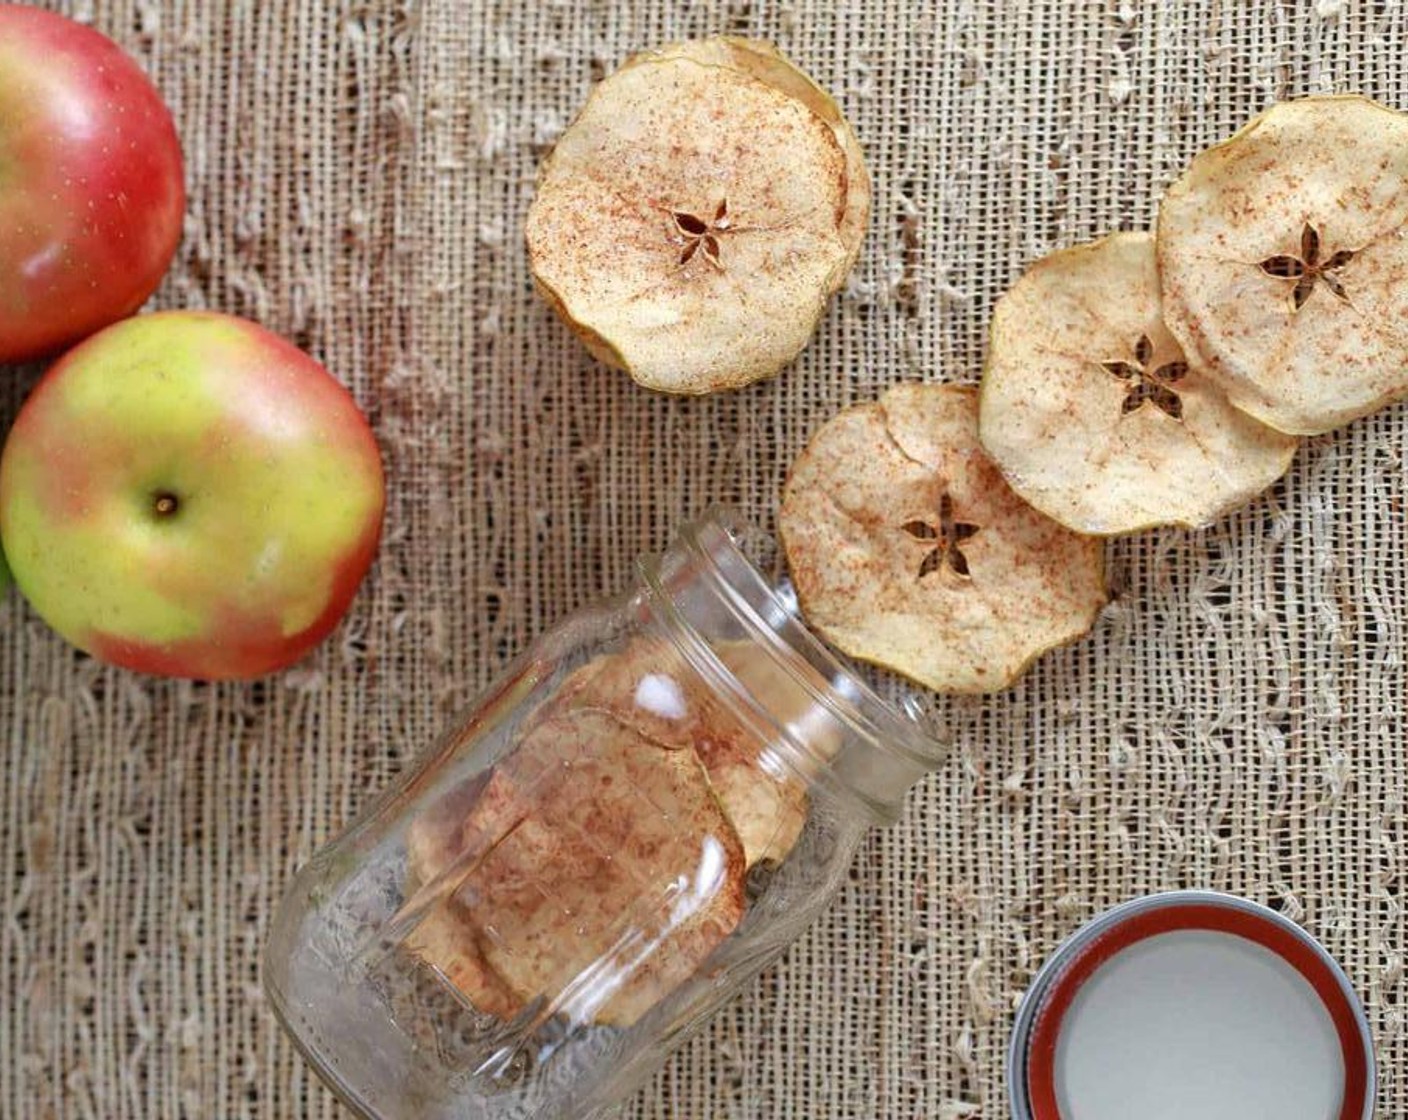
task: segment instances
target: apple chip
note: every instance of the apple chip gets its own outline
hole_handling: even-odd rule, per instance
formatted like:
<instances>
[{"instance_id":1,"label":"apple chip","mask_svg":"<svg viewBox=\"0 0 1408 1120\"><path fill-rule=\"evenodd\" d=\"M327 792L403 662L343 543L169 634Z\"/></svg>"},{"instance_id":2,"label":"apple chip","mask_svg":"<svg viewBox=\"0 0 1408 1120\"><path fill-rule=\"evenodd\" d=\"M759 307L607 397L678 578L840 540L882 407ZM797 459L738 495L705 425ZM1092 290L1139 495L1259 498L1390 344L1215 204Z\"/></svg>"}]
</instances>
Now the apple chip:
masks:
<instances>
[{"instance_id":1,"label":"apple chip","mask_svg":"<svg viewBox=\"0 0 1408 1120\"><path fill-rule=\"evenodd\" d=\"M407 870L404 894L412 900L423 887L440 893L406 939L406 947L435 969L481 1013L505 1019L517 1014L521 1004L484 959L477 930L465 909L454 897L458 877L468 872L476 858L492 846L494 830L511 827L516 810L506 783L493 770L448 788L415 816L407 832ZM446 871L452 872L447 883L435 881Z\"/></svg>"},{"instance_id":2,"label":"apple chip","mask_svg":"<svg viewBox=\"0 0 1408 1120\"><path fill-rule=\"evenodd\" d=\"M1148 233L1120 233L1039 260L999 301L994 312L988 361L983 378L979 418L980 441L1020 497L1069 528L1095 535L1123 533L1162 524L1200 527L1252 498L1285 473L1298 440L1266 427L1233 407L1197 364L1188 361L1162 322L1153 238Z\"/></svg>"},{"instance_id":3,"label":"apple chip","mask_svg":"<svg viewBox=\"0 0 1408 1120\"><path fill-rule=\"evenodd\" d=\"M449 898L429 910L406 939L406 947L438 972L480 1013L506 1020L516 1015L521 1008L521 1003L484 959L477 932L471 917L455 899Z\"/></svg>"},{"instance_id":4,"label":"apple chip","mask_svg":"<svg viewBox=\"0 0 1408 1120\"><path fill-rule=\"evenodd\" d=\"M849 273L859 255L869 220L872 201L872 186L859 140L836 101L808 75L769 42L732 36L717 36L705 39L685 41L635 55L623 65L629 66L650 60L684 57L703 64L733 68L799 101L824 121L833 129L846 157L846 203L839 230L849 250L844 272Z\"/></svg>"},{"instance_id":5,"label":"apple chip","mask_svg":"<svg viewBox=\"0 0 1408 1120\"><path fill-rule=\"evenodd\" d=\"M695 394L737 387L776 373L805 347L831 296L843 283L853 252L842 230L848 227L848 160L835 128L799 99L731 65L706 64L676 52L627 64L598 85L541 168L526 227L530 264L539 289L597 357L654 390Z\"/></svg>"},{"instance_id":6,"label":"apple chip","mask_svg":"<svg viewBox=\"0 0 1408 1120\"><path fill-rule=\"evenodd\" d=\"M794 767L832 758L841 746L840 728L833 717L818 706L805 687L765 651L752 642L719 643L715 650L725 665L752 695L765 701L774 720L809 751L803 761L784 762L772 747L739 726L739 733L704 735L697 750L713 785L745 845L749 868L758 863L778 863L790 853L805 827L810 803L807 781ZM811 667L793 663L815 688L825 690L826 684ZM730 722L720 721L720 730L726 730Z\"/></svg>"},{"instance_id":7,"label":"apple chip","mask_svg":"<svg viewBox=\"0 0 1408 1120\"><path fill-rule=\"evenodd\" d=\"M490 1012L508 1018L540 1000L543 1011L579 1022L628 1026L693 973L736 926L743 913L743 850L693 750L666 749L607 712L575 710L541 720L497 766L463 816L433 806L423 818L426 833L411 845L414 877L424 889L454 892L438 904L445 923L408 938L408 945L471 998L494 1003Z\"/></svg>"},{"instance_id":8,"label":"apple chip","mask_svg":"<svg viewBox=\"0 0 1408 1120\"><path fill-rule=\"evenodd\" d=\"M1289 102L1271 107L1228 140L1201 153L1167 193L1158 216L1158 257L1167 325L1189 356L1198 358L1236 406L1275 428L1294 434L1322 433L1408 395L1408 117L1359 96L1332 96Z\"/></svg>"},{"instance_id":9,"label":"apple chip","mask_svg":"<svg viewBox=\"0 0 1408 1120\"><path fill-rule=\"evenodd\" d=\"M821 634L849 655L893 669L935 690L986 693L1008 686L1039 653L1087 633L1105 600L1101 542L1068 530L1021 501L977 443L977 391L969 387L905 384L890 389L876 402L853 406L827 422L795 462L785 490L778 524L803 613Z\"/></svg>"},{"instance_id":10,"label":"apple chip","mask_svg":"<svg viewBox=\"0 0 1408 1120\"><path fill-rule=\"evenodd\" d=\"M610 713L665 748L694 750L705 768L710 782L743 845L747 867L780 861L791 851L805 824L809 803L806 781L769 744L766 727L753 727L732 710L721 697L707 690L672 643L641 639L614 653L595 658L566 681L548 711L595 710ZM767 705L772 719L809 745L814 757L826 757L838 747L836 726L818 712L803 688L758 647L749 642L721 642L714 651L748 691Z\"/></svg>"}]
</instances>

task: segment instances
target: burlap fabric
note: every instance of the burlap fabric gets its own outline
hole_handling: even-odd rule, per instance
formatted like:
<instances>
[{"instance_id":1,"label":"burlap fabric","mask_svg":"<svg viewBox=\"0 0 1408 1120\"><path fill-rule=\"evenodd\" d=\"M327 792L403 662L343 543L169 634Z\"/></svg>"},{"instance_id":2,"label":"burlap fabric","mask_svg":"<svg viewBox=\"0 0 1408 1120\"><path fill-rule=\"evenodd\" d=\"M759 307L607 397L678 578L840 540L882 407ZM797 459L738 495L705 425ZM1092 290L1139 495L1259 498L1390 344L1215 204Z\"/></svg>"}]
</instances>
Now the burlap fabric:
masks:
<instances>
[{"instance_id":1,"label":"burlap fabric","mask_svg":"<svg viewBox=\"0 0 1408 1120\"><path fill-rule=\"evenodd\" d=\"M245 686L159 682L101 668L62 644L13 596L0 609L0 1115L9 1120L336 1116L338 1107L279 1034L259 988L259 956L271 911L293 869L349 819L511 655L555 618L628 580L633 559L710 501L729 500L769 527L787 464L822 418L900 378L972 381L979 371L993 299L1039 253L1151 219L1161 189L1193 153L1277 97L1352 88L1408 108L1408 17L1395 0L1072 4L1068 0L753 4L155 0L74 0L67 9L119 39L152 71L179 119L192 189L185 241L160 306L210 306L257 318L314 352L351 386L375 423L393 486L381 559L345 626L298 670ZM1207 533L1155 532L1110 547L1117 597L1090 641L1047 658L1009 694L936 708L955 750L913 797L905 823L873 838L831 914L642 1093L629 1115L644 1118L1002 1118L1004 1051L1014 1003L1056 941L1103 907L1141 892L1191 885L1227 889L1278 905L1329 945L1369 1004L1382 1070L1381 1115L1408 1115L1404 1036L1405 624L1405 411L1394 409L1306 445L1284 485ZM597 367L532 293L520 239L536 166L593 82L639 46L722 30L771 37L839 94L868 151L876 185L875 217L860 268L802 359L775 382L708 400L669 400ZM34 372L3 378L0 418L13 416Z\"/></svg>"}]
</instances>

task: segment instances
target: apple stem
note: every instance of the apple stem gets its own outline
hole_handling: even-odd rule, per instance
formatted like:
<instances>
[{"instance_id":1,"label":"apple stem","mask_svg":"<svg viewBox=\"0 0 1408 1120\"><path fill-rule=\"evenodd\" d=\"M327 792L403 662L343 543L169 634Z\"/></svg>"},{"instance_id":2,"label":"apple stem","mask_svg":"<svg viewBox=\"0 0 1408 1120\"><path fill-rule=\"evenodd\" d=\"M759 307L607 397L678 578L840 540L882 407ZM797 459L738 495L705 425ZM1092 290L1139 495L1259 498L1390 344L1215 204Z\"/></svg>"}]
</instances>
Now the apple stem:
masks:
<instances>
[{"instance_id":1,"label":"apple stem","mask_svg":"<svg viewBox=\"0 0 1408 1120\"><path fill-rule=\"evenodd\" d=\"M154 498L154 511L158 517L169 517L177 511L179 504L177 497L169 492L158 492Z\"/></svg>"}]
</instances>

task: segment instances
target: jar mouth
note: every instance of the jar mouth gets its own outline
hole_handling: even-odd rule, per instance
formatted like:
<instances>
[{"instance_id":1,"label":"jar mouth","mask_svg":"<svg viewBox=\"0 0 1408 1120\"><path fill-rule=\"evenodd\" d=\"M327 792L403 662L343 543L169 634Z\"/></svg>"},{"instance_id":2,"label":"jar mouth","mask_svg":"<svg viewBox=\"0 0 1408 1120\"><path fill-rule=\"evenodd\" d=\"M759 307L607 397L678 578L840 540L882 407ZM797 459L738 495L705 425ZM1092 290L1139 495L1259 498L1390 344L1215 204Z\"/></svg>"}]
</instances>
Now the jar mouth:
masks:
<instances>
[{"instance_id":1,"label":"jar mouth","mask_svg":"<svg viewBox=\"0 0 1408 1120\"><path fill-rule=\"evenodd\" d=\"M802 620L789 584L782 589L769 583L758 566L744 551L744 540L763 535L732 509L716 506L680 530L678 540L691 559L692 578L706 574L715 593L725 600L749 637L771 653L775 661L811 702L879 750L924 773L942 760L942 745L922 724L922 710L917 698L907 692L898 707L880 696L845 659L822 642ZM641 571L649 586L667 600L672 598L671 576L655 564L644 564Z\"/></svg>"}]
</instances>

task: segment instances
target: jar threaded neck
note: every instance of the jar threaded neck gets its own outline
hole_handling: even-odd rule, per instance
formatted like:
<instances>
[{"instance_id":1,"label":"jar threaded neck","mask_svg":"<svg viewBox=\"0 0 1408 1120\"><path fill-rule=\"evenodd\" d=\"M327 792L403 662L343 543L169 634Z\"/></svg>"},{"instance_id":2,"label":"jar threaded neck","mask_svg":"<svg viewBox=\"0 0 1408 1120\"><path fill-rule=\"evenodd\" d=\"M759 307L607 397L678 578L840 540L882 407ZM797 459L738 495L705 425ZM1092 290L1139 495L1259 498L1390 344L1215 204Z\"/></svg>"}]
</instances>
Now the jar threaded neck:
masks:
<instances>
[{"instance_id":1,"label":"jar threaded neck","mask_svg":"<svg viewBox=\"0 0 1408 1120\"><path fill-rule=\"evenodd\" d=\"M942 759L940 744L923 728L914 709L897 707L882 698L809 630L779 587L769 582L739 543L747 530L739 519L717 508L684 528L666 554L640 561L641 576L666 631L699 675L746 719L763 726L787 763L809 781L826 785L881 824L898 818L907 790ZM807 718L778 710L777 696L742 679L717 655L717 643L742 639L752 644L768 662L770 680L783 679L788 697L805 696Z\"/></svg>"}]
</instances>

